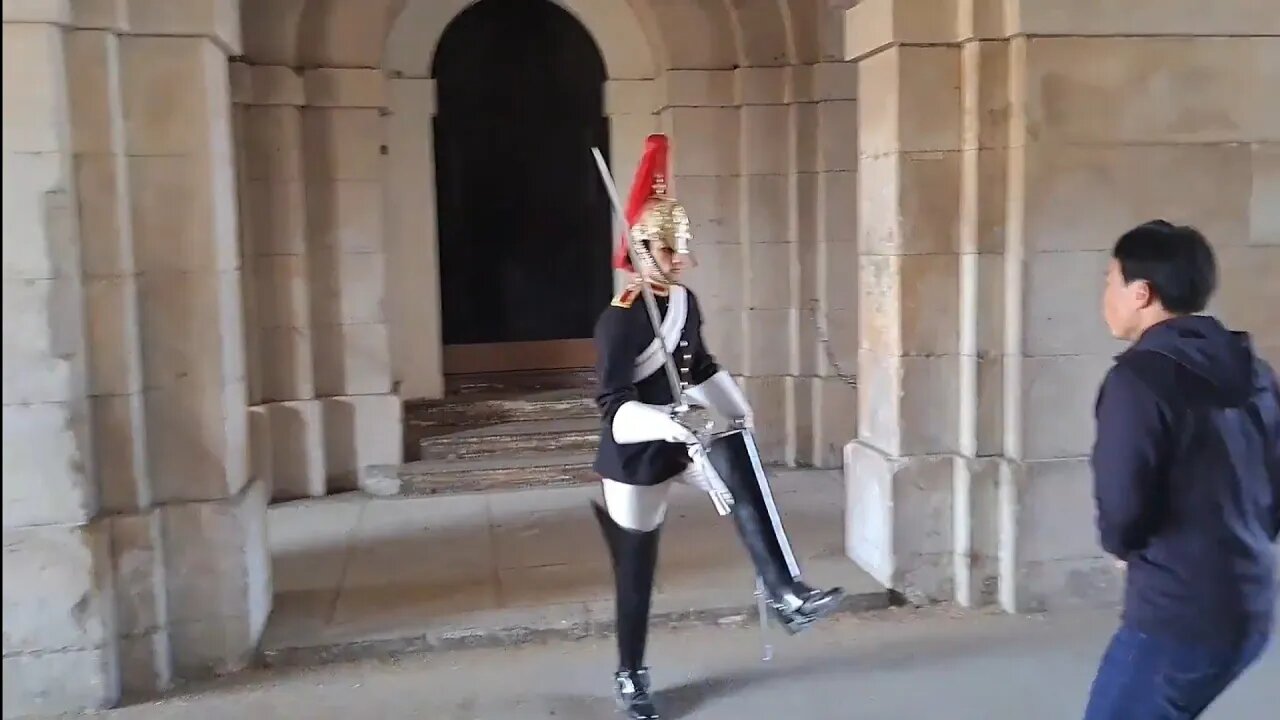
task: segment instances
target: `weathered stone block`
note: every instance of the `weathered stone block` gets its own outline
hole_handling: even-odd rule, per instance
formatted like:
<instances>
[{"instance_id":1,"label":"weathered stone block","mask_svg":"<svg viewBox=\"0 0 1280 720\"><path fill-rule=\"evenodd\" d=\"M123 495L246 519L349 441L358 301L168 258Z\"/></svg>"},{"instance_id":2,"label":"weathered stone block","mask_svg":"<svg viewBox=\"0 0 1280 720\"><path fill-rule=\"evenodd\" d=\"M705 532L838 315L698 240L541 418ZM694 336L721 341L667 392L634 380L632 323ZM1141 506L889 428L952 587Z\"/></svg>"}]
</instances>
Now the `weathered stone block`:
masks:
<instances>
[{"instance_id":1,"label":"weathered stone block","mask_svg":"<svg viewBox=\"0 0 1280 720\"><path fill-rule=\"evenodd\" d=\"M1009 121L1012 110L1009 93L1009 44L1003 41L978 41L964 44L961 49L962 97L962 147L967 150L1007 147L1009 140Z\"/></svg>"},{"instance_id":2,"label":"weathered stone block","mask_svg":"<svg viewBox=\"0 0 1280 720\"><path fill-rule=\"evenodd\" d=\"M682 176L676 177L674 190L677 196L689 209L692 234L694 238L694 252L701 255L710 244L738 244L740 240L739 223L740 179L730 176Z\"/></svg>"},{"instance_id":3,"label":"weathered stone block","mask_svg":"<svg viewBox=\"0 0 1280 720\"><path fill-rule=\"evenodd\" d=\"M959 248L961 153L955 152L905 153L862 158L858 173L858 192L859 244L863 254L880 255L956 252Z\"/></svg>"},{"instance_id":4,"label":"weathered stone block","mask_svg":"<svg viewBox=\"0 0 1280 720\"><path fill-rule=\"evenodd\" d=\"M5 656L24 653L45 653L74 650L90 650L110 645L115 637L115 609L108 528L103 522L86 525L51 525L21 528L4 528L3 632Z\"/></svg>"},{"instance_id":5,"label":"weathered stone block","mask_svg":"<svg viewBox=\"0 0 1280 720\"><path fill-rule=\"evenodd\" d=\"M144 341L142 345L145 386L149 389L164 389L181 382L213 384L240 380L244 378L243 333L241 324L242 298L238 271L217 272L151 272L140 276L138 301Z\"/></svg>"},{"instance_id":6,"label":"weathered stone block","mask_svg":"<svg viewBox=\"0 0 1280 720\"><path fill-rule=\"evenodd\" d=\"M294 181L304 179L304 164L302 152L302 113L297 107L285 105L253 105L245 108L245 132L243 137L245 163L242 177L246 180L269 180Z\"/></svg>"},{"instance_id":7,"label":"weathered stone block","mask_svg":"<svg viewBox=\"0 0 1280 720\"><path fill-rule=\"evenodd\" d=\"M857 172L824 172L819 175L820 189L820 234L827 243L856 244L858 236L857 214L859 209Z\"/></svg>"},{"instance_id":8,"label":"weathered stone block","mask_svg":"<svg viewBox=\"0 0 1280 720\"><path fill-rule=\"evenodd\" d=\"M655 80L608 79L604 83L605 109L604 114L614 120L616 116L652 117L659 105ZM395 79L390 82L393 87L389 92L394 92ZM644 132L650 132L647 128Z\"/></svg>"},{"instance_id":9,"label":"weathered stone block","mask_svg":"<svg viewBox=\"0 0 1280 720\"><path fill-rule=\"evenodd\" d=\"M35 716L106 709L116 704L120 693L115 650L109 646L88 649L36 654L6 655L3 659L3 712L6 720Z\"/></svg>"},{"instance_id":10,"label":"weathered stone block","mask_svg":"<svg viewBox=\"0 0 1280 720\"><path fill-rule=\"evenodd\" d=\"M794 133L792 125L792 108L787 105L746 105L741 108L742 158L741 173L745 175L762 174L787 174L792 166L792 154Z\"/></svg>"},{"instance_id":11,"label":"weathered stone block","mask_svg":"<svg viewBox=\"0 0 1280 720\"><path fill-rule=\"evenodd\" d=\"M860 347L883 355L945 355L959 353L960 314L958 310L960 298L960 259L957 254L940 255L867 255L860 258L859 281Z\"/></svg>"},{"instance_id":12,"label":"weathered stone block","mask_svg":"<svg viewBox=\"0 0 1280 720\"><path fill-rule=\"evenodd\" d=\"M203 36L211 39L218 44L225 54L234 56L241 54L240 4L234 0L193 0L177 4L164 0L127 0L129 21L133 32L145 35Z\"/></svg>"},{"instance_id":13,"label":"weathered stone block","mask_svg":"<svg viewBox=\"0 0 1280 720\"><path fill-rule=\"evenodd\" d=\"M7 148L3 155L3 237L22 238L22 242L6 242L3 248L3 278L8 279L51 279L61 274L75 276L78 272L78 232L72 186L70 156L64 153L12 153Z\"/></svg>"},{"instance_id":14,"label":"weathered stone block","mask_svg":"<svg viewBox=\"0 0 1280 720\"><path fill-rule=\"evenodd\" d=\"M745 311L745 323L747 330L745 341L746 355L741 371L752 376L795 375L799 364L797 337L799 314L795 309L750 309Z\"/></svg>"},{"instance_id":15,"label":"weathered stone block","mask_svg":"<svg viewBox=\"0 0 1280 720\"><path fill-rule=\"evenodd\" d=\"M384 161L380 148L386 143L386 122L376 109L352 108L304 108L302 112L303 122L303 152L307 177L319 179L363 180L378 180L382 177Z\"/></svg>"},{"instance_id":16,"label":"weathered stone block","mask_svg":"<svg viewBox=\"0 0 1280 720\"><path fill-rule=\"evenodd\" d=\"M798 244L790 242L751 242L744 247L749 261L746 288L747 308L754 310L773 310L794 307L792 295L798 273ZM727 273L735 269L731 267L721 270Z\"/></svg>"},{"instance_id":17,"label":"weathered stone block","mask_svg":"<svg viewBox=\"0 0 1280 720\"><path fill-rule=\"evenodd\" d=\"M263 398L270 401L285 400L303 400L315 395L315 371L312 350L312 334L307 328L287 327L278 327L261 330L258 339L261 350L260 372Z\"/></svg>"},{"instance_id":18,"label":"weathered stone block","mask_svg":"<svg viewBox=\"0 0 1280 720\"><path fill-rule=\"evenodd\" d=\"M1117 353L1124 347L1112 338L1102 317L1101 304L1110 253L1102 251L1082 251L1078 252L1044 252L1029 254L1025 263L1023 329L1024 347L1028 355L1038 356Z\"/></svg>"},{"instance_id":19,"label":"weathered stone block","mask_svg":"<svg viewBox=\"0 0 1280 720\"><path fill-rule=\"evenodd\" d=\"M1007 243L1006 229L1008 222L1008 151L1003 149L963 150L960 160L959 248L963 252L1002 253Z\"/></svg>"},{"instance_id":20,"label":"weathered stone block","mask_svg":"<svg viewBox=\"0 0 1280 720\"><path fill-rule=\"evenodd\" d=\"M1118 4L1110 0L1078 0L1067 6L1052 0L1016 0L1009 4L1010 33L1053 35L1196 35L1219 36L1280 35L1280 19L1276 15L1274 6L1267 0L1220 0L1211 5L1194 0L1131 0Z\"/></svg>"},{"instance_id":21,"label":"weathered stone block","mask_svg":"<svg viewBox=\"0 0 1280 720\"><path fill-rule=\"evenodd\" d=\"M336 489L355 490L358 472L363 468L375 465L399 465L403 460L403 412L401 399L394 394L327 398L323 400L324 452L325 466L330 484Z\"/></svg>"},{"instance_id":22,"label":"weathered stone block","mask_svg":"<svg viewBox=\"0 0 1280 720\"><path fill-rule=\"evenodd\" d=\"M3 22L8 23L48 23L58 25L69 23L72 14L68 0L5 0L3 4Z\"/></svg>"},{"instance_id":23,"label":"weathered stone block","mask_svg":"<svg viewBox=\"0 0 1280 720\"><path fill-rule=\"evenodd\" d=\"M1280 306L1280 246L1220 247L1215 248L1220 280L1217 292L1209 309L1234 328L1250 332L1255 343L1265 345L1280 344L1280 324L1277 320Z\"/></svg>"},{"instance_id":24,"label":"weathered stone block","mask_svg":"<svg viewBox=\"0 0 1280 720\"><path fill-rule=\"evenodd\" d=\"M857 411L857 388L842 378L836 377L813 378L811 386L813 415L812 442L810 461L817 468L836 468L841 466L844 446L856 437Z\"/></svg>"},{"instance_id":25,"label":"weathered stone block","mask_svg":"<svg viewBox=\"0 0 1280 720\"><path fill-rule=\"evenodd\" d=\"M955 451L958 445L959 410L958 381L960 356L911 357L884 355L869 350L859 352L858 435L861 441L894 456L934 454Z\"/></svg>"},{"instance_id":26,"label":"weathered stone block","mask_svg":"<svg viewBox=\"0 0 1280 720\"><path fill-rule=\"evenodd\" d=\"M69 104L71 113L72 145L75 153L117 153L122 151L119 133L121 118L118 37L114 32L99 30L79 30L66 34L65 43Z\"/></svg>"},{"instance_id":27,"label":"weathered stone block","mask_svg":"<svg viewBox=\"0 0 1280 720\"><path fill-rule=\"evenodd\" d=\"M659 86L658 94L662 106L668 108L715 106L727 107L735 104L735 79L732 71L709 70L669 70L661 75L657 81Z\"/></svg>"},{"instance_id":28,"label":"weathered stone block","mask_svg":"<svg viewBox=\"0 0 1280 720\"><path fill-rule=\"evenodd\" d=\"M391 372L388 330L385 324L371 324L327 325L314 328L316 389L318 395L345 395L383 394L391 391Z\"/></svg>"},{"instance_id":29,"label":"weathered stone block","mask_svg":"<svg viewBox=\"0 0 1280 720\"><path fill-rule=\"evenodd\" d=\"M86 277L116 276L133 274L136 270L133 243L132 220L129 199L127 163L118 155L80 155L75 158L75 183L79 214L79 231L81 242L81 259Z\"/></svg>"},{"instance_id":30,"label":"weathered stone block","mask_svg":"<svg viewBox=\"0 0 1280 720\"><path fill-rule=\"evenodd\" d=\"M72 23L79 28L101 30L126 31L129 27L127 8L127 0L77 0L71 7Z\"/></svg>"},{"instance_id":31,"label":"weathered stone block","mask_svg":"<svg viewBox=\"0 0 1280 720\"><path fill-rule=\"evenodd\" d=\"M2 142L5 153L46 153L67 152L71 147L71 131L69 121L66 68L63 29L57 25L40 23L6 23L3 27L3 50L2 81L4 110Z\"/></svg>"},{"instance_id":32,"label":"weathered stone block","mask_svg":"<svg viewBox=\"0 0 1280 720\"><path fill-rule=\"evenodd\" d=\"M974 414L974 436L976 440L976 450L979 455L996 455L1002 451L1004 436L1004 359L1002 355L978 358L975 406L972 410Z\"/></svg>"},{"instance_id":33,"label":"weathered stone block","mask_svg":"<svg viewBox=\"0 0 1280 720\"><path fill-rule=\"evenodd\" d=\"M126 140L129 154L137 156L194 156L210 153L209 139L214 134L230 134L230 92L228 64L225 53L208 40L185 37L162 37L131 35L119 39Z\"/></svg>"},{"instance_id":34,"label":"weathered stone block","mask_svg":"<svg viewBox=\"0 0 1280 720\"><path fill-rule=\"evenodd\" d=\"M745 316L744 311L728 309L709 309L703 306L704 324L702 330L705 342L719 364L732 372L743 372L746 365L746 345Z\"/></svg>"},{"instance_id":35,"label":"weathered stone block","mask_svg":"<svg viewBox=\"0 0 1280 720\"><path fill-rule=\"evenodd\" d=\"M308 233L318 245L334 252L381 252L383 248L384 221L383 204L383 184L379 181L340 181L311 187L308 199Z\"/></svg>"},{"instance_id":36,"label":"weathered stone block","mask_svg":"<svg viewBox=\"0 0 1280 720\"><path fill-rule=\"evenodd\" d=\"M168 611L165 587L165 566L161 542L160 514L156 511L149 511L142 514L113 516L107 519L110 528L111 546L114 561L117 622L118 633L122 636L135 636L157 632L168 624Z\"/></svg>"},{"instance_id":37,"label":"weathered stone block","mask_svg":"<svg viewBox=\"0 0 1280 720\"><path fill-rule=\"evenodd\" d=\"M673 107L662 112L664 129L670 136L672 148L671 157L671 172L681 175L738 175L740 119L737 107Z\"/></svg>"},{"instance_id":38,"label":"weathered stone block","mask_svg":"<svg viewBox=\"0 0 1280 720\"><path fill-rule=\"evenodd\" d=\"M1006 611L1026 613L1084 608L1114 608L1120 604L1123 596L1124 574L1109 558L1069 558L1050 561L1034 561L1018 564L1015 576L1011 581L1014 585L1013 598L1004 597L1002 603Z\"/></svg>"},{"instance_id":39,"label":"weathered stone block","mask_svg":"<svg viewBox=\"0 0 1280 720\"><path fill-rule=\"evenodd\" d=\"M89 401L92 418L92 435L95 453L94 457L103 508L112 512L136 511L150 505L153 501L146 446L146 430L142 394L134 394L92 397Z\"/></svg>"},{"instance_id":40,"label":"weathered stone block","mask_svg":"<svg viewBox=\"0 0 1280 720\"><path fill-rule=\"evenodd\" d=\"M1158 217L1196 226L1214 242L1241 244L1249 237L1253 166L1251 147L1247 145L1162 145L1070 147L1053 144L1039 144L1026 148L1025 236L1028 249L1059 250L1110 250L1119 235L1138 224Z\"/></svg>"},{"instance_id":41,"label":"weathered stone block","mask_svg":"<svg viewBox=\"0 0 1280 720\"><path fill-rule=\"evenodd\" d=\"M266 540L266 483L255 480L238 495L223 500L166 505L161 511L171 626L170 631L176 674L183 678L240 669L249 661L271 607L270 557Z\"/></svg>"},{"instance_id":42,"label":"weathered stone block","mask_svg":"<svg viewBox=\"0 0 1280 720\"><path fill-rule=\"evenodd\" d=\"M856 62L820 62L811 66L812 74L812 92L811 99L815 102L846 100L853 100L857 99L858 82Z\"/></svg>"},{"instance_id":43,"label":"weathered stone block","mask_svg":"<svg viewBox=\"0 0 1280 720\"><path fill-rule=\"evenodd\" d=\"M845 545L847 555L881 583L914 599L949 599L953 593L951 564L954 547L953 524L953 458L949 456L923 456L906 458L889 456L861 442L852 442L845 447L844 470L847 495Z\"/></svg>"},{"instance_id":44,"label":"weathered stone block","mask_svg":"<svg viewBox=\"0 0 1280 720\"><path fill-rule=\"evenodd\" d=\"M790 180L787 175L754 175L740 178L745 185L745 198L746 202L744 222L740 229L742 242L754 244L787 242L791 240L789 220L792 214Z\"/></svg>"},{"instance_id":45,"label":"weathered stone block","mask_svg":"<svg viewBox=\"0 0 1280 720\"><path fill-rule=\"evenodd\" d=\"M1046 357L1026 357L1020 359L1022 382L1018 400L1022 408L1022 422L1017 430L1022 436L1022 461L1041 460L1084 456L1090 452L1094 437L1093 415L1097 391L1103 378L1113 362L1111 354ZM1006 393L1015 391L1006 387Z\"/></svg>"},{"instance_id":46,"label":"weathered stone block","mask_svg":"<svg viewBox=\"0 0 1280 720\"><path fill-rule=\"evenodd\" d=\"M857 169L859 153L858 103L852 100L823 101L816 105L817 121L817 153L815 170L826 172L841 171L853 171Z\"/></svg>"},{"instance_id":47,"label":"weathered stone block","mask_svg":"<svg viewBox=\"0 0 1280 720\"><path fill-rule=\"evenodd\" d=\"M307 222L308 214L305 190L307 185L302 181L248 181L245 194L246 238L251 238L250 244L246 249L246 255L299 255L305 253L308 234Z\"/></svg>"},{"instance_id":48,"label":"weathered stone block","mask_svg":"<svg viewBox=\"0 0 1280 720\"><path fill-rule=\"evenodd\" d=\"M118 642L118 659L122 696L126 701L152 698L169 689L173 681L173 669L172 652L167 629L145 634L121 638Z\"/></svg>"},{"instance_id":49,"label":"weathered stone block","mask_svg":"<svg viewBox=\"0 0 1280 720\"><path fill-rule=\"evenodd\" d=\"M1027 121L1040 141L1059 143L1210 143L1280 141L1280 98L1262 89L1280 86L1280 37L1177 38L1032 38L1027 46Z\"/></svg>"},{"instance_id":50,"label":"weathered stone block","mask_svg":"<svg viewBox=\"0 0 1280 720\"><path fill-rule=\"evenodd\" d=\"M79 278L69 272L50 280L3 280L2 290L5 313L5 330L3 334L3 400L4 404L60 402L83 398L87 389L86 359L84 346L83 297Z\"/></svg>"},{"instance_id":51,"label":"weathered stone block","mask_svg":"<svg viewBox=\"0 0 1280 720\"><path fill-rule=\"evenodd\" d=\"M85 298L88 316L88 339L89 392L94 395L122 395L142 391L141 353L138 320L136 276L121 276L93 278L85 280Z\"/></svg>"},{"instance_id":52,"label":"weathered stone block","mask_svg":"<svg viewBox=\"0 0 1280 720\"><path fill-rule=\"evenodd\" d=\"M790 171L794 176L819 172L818 159L818 144L819 140L818 103L791 104L792 130L794 141L793 165Z\"/></svg>"},{"instance_id":53,"label":"weathered stone block","mask_svg":"<svg viewBox=\"0 0 1280 720\"><path fill-rule=\"evenodd\" d=\"M28 405L5 405L3 409L3 525L5 529L33 525L85 522L95 514L99 504L99 497L92 475L92 451L87 410L83 399L76 402L45 403Z\"/></svg>"},{"instance_id":54,"label":"weathered stone block","mask_svg":"<svg viewBox=\"0 0 1280 720\"><path fill-rule=\"evenodd\" d=\"M794 463L793 422L792 412L794 396L793 378L777 376L763 377L737 377L752 408L757 429L756 438L763 462L789 464Z\"/></svg>"},{"instance_id":55,"label":"weathered stone block","mask_svg":"<svg viewBox=\"0 0 1280 720\"><path fill-rule=\"evenodd\" d=\"M231 169L231 158L216 161L208 158L174 155L133 157L128 160L129 182L133 200L132 219L137 267L141 272L172 271L183 272L231 270L238 266L235 219L224 222L221 205L229 204L234 209L235 193L232 186L220 187L218 175ZM227 197L218 197L225 191Z\"/></svg>"},{"instance_id":56,"label":"weathered stone block","mask_svg":"<svg viewBox=\"0 0 1280 720\"><path fill-rule=\"evenodd\" d=\"M327 493L326 472L326 434L323 401L315 399L272 403L265 406L270 428L272 472L271 496L274 501L323 496Z\"/></svg>"},{"instance_id":57,"label":"weathered stone block","mask_svg":"<svg viewBox=\"0 0 1280 720\"><path fill-rule=\"evenodd\" d=\"M703 311L731 309L743 310L746 290L742 281L744 246L736 244L704 244L699 241L694 253L697 264L684 272L684 280L695 292L699 306ZM751 247L753 253L757 247Z\"/></svg>"},{"instance_id":58,"label":"weathered stone block","mask_svg":"<svg viewBox=\"0 0 1280 720\"><path fill-rule=\"evenodd\" d=\"M1260 144L1253 145L1252 150L1253 177L1250 207L1250 229L1249 242L1260 245L1280 246L1280 144Z\"/></svg>"},{"instance_id":59,"label":"weathered stone block","mask_svg":"<svg viewBox=\"0 0 1280 720\"><path fill-rule=\"evenodd\" d=\"M1102 556L1094 527L1093 479L1088 459L1081 458L1024 463L1015 466L1017 482L1017 504L1014 516L1018 564L1069 559L1097 558Z\"/></svg>"},{"instance_id":60,"label":"weathered stone block","mask_svg":"<svg viewBox=\"0 0 1280 720\"><path fill-rule=\"evenodd\" d=\"M307 105L313 107L381 108L388 106L388 93L386 76L381 69L369 68L314 68L306 71L303 76Z\"/></svg>"},{"instance_id":61,"label":"weathered stone block","mask_svg":"<svg viewBox=\"0 0 1280 720\"><path fill-rule=\"evenodd\" d=\"M255 309L258 327L263 329L272 328L308 327L310 323L309 270L306 256L297 255L269 255L256 258L251 279L255 284ZM335 288L325 287L324 294L332 292Z\"/></svg>"},{"instance_id":62,"label":"weathered stone block","mask_svg":"<svg viewBox=\"0 0 1280 720\"><path fill-rule=\"evenodd\" d=\"M238 492L247 479L247 390L243 383L205 385L187 381L181 381L163 389L148 389L144 394L147 424L149 465L156 501L223 499Z\"/></svg>"},{"instance_id":63,"label":"weathered stone block","mask_svg":"<svg viewBox=\"0 0 1280 720\"><path fill-rule=\"evenodd\" d=\"M274 464L271 432L270 405L258 405L248 408L250 447L249 456L250 480L261 479L267 483L269 496L273 491Z\"/></svg>"},{"instance_id":64,"label":"weathered stone block","mask_svg":"<svg viewBox=\"0 0 1280 720\"><path fill-rule=\"evenodd\" d=\"M898 46L859 62L859 80L863 102L859 103L858 151L864 158L899 152L925 152L956 151L961 148L960 52L958 47L920 47ZM876 98L875 102L866 102L866 98Z\"/></svg>"},{"instance_id":65,"label":"weathered stone block","mask_svg":"<svg viewBox=\"0 0 1280 720\"><path fill-rule=\"evenodd\" d=\"M844 13L845 40L844 45L844 57L849 60L856 59L886 45L898 43L937 44L955 41L956 36L957 0L938 0L927 5L903 0L864 0Z\"/></svg>"}]
</instances>

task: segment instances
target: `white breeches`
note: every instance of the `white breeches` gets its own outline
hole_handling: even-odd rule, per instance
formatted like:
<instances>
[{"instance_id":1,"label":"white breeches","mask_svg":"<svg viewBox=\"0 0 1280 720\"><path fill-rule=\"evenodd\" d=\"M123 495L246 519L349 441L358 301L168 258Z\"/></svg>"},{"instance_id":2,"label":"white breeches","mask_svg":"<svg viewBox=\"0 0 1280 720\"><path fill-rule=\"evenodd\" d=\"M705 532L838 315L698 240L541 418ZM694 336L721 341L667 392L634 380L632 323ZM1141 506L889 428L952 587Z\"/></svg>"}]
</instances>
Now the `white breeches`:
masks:
<instances>
[{"instance_id":1,"label":"white breeches","mask_svg":"<svg viewBox=\"0 0 1280 720\"><path fill-rule=\"evenodd\" d=\"M606 478L602 480L606 510L615 523L630 530L641 532L649 532L660 526L664 520L668 504L668 496L673 480L668 480L653 486L637 486L629 485Z\"/></svg>"}]
</instances>

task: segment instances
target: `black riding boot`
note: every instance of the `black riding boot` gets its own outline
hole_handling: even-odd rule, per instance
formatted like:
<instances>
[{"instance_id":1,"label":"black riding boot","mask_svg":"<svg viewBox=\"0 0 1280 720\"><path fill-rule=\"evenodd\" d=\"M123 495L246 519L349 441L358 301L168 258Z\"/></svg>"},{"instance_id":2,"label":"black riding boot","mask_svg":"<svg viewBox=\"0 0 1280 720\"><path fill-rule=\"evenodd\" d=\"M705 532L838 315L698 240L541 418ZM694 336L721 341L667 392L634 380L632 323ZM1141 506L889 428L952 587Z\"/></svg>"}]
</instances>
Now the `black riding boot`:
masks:
<instances>
[{"instance_id":1,"label":"black riding boot","mask_svg":"<svg viewBox=\"0 0 1280 720\"><path fill-rule=\"evenodd\" d=\"M614 678L615 692L618 708L630 720L658 720L659 716L650 698L650 679L644 660L651 598L656 567L658 542L660 528L647 532L635 531L619 526L599 504L592 503L609 548L615 577L616 599L616 629L619 657L619 668Z\"/></svg>"},{"instance_id":2,"label":"black riding boot","mask_svg":"<svg viewBox=\"0 0 1280 720\"><path fill-rule=\"evenodd\" d=\"M748 461L734 453L722 455L713 452L712 460L733 497L732 515L741 538L763 583L768 605L788 633L795 634L836 610L845 594L839 586L825 591L812 588L792 575L766 503L763 492Z\"/></svg>"}]
</instances>

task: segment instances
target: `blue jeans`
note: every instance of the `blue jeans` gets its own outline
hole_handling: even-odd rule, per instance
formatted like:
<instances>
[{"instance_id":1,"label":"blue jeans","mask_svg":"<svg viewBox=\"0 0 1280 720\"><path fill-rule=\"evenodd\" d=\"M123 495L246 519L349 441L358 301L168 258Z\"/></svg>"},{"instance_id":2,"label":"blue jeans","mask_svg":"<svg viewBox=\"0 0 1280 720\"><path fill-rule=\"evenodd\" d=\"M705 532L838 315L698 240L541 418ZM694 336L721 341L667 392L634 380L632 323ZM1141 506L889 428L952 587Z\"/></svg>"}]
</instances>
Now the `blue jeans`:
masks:
<instances>
[{"instance_id":1,"label":"blue jeans","mask_svg":"<svg viewBox=\"0 0 1280 720\"><path fill-rule=\"evenodd\" d=\"M1147 634L1122 626L1114 635L1102 659L1092 689L1085 720L1190 720L1196 718L1248 667L1260 656L1268 641L1266 634L1257 634L1235 647L1209 648Z\"/></svg>"}]
</instances>

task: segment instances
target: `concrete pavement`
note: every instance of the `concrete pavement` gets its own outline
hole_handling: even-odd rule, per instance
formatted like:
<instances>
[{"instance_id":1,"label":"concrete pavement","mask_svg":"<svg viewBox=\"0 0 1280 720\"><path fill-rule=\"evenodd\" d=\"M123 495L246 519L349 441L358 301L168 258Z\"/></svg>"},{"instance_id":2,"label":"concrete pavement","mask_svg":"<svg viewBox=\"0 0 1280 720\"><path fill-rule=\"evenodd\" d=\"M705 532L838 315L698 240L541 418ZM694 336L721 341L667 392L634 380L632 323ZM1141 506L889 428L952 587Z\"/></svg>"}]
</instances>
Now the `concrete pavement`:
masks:
<instances>
[{"instance_id":1,"label":"concrete pavement","mask_svg":"<svg viewBox=\"0 0 1280 720\"><path fill-rule=\"evenodd\" d=\"M649 654L666 717L704 720L805 718L810 719L901 720L905 718L945 718L949 720L1079 720L1099 655L1114 624L1114 612L1085 612L1015 617L988 611L901 608L841 617L798 637L780 640L774 662L760 663L757 631L749 627L703 627L656 633ZM416 655L400 659L252 672L196 688L160 702L105 713L108 720L252 720L274 718L306 720L523 720L527 718L602 719L614 717L608 690L614 655L612 641L594 638L502 649L481 649ZM1275 647L1205 716L1207 720L1260 720L1276 717L1280 702L1280 652Z\"/></svg>"}]
</instances>

